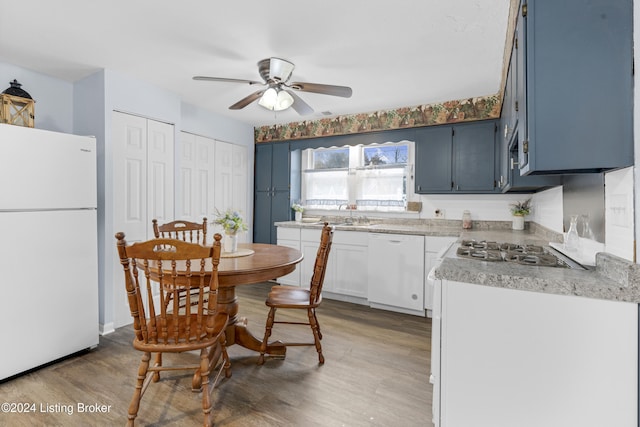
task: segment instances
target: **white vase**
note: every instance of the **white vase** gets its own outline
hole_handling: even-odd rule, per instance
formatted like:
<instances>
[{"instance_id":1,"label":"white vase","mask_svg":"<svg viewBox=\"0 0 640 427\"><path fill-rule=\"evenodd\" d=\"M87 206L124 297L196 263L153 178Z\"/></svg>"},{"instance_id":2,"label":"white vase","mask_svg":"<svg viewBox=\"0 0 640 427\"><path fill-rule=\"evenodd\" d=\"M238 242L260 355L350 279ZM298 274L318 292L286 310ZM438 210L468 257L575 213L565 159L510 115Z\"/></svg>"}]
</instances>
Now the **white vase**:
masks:
<instances>
[{"instance_id":1,"label":"white vase","mask_svg":"<svg viewBox=\"0 0 640 427\"><path fill-rule=\"evenodd\" d=\"M524 230L524 216L520 215L514 215L513 218L512 225L512 229L515 230Z\"/></svg>"},{"instance_id":2,"label":"white vase","mask_svg":"<svg viewBox=\"0 0 640 427\"><path fill-rule=\"evenodd\" d=\"M238 252L237 251L237 247L238 243L237 238L237 233L226 233L227 239L227 244L225 248L225 252L232 253Z\"/></svg>"},{"instance_id":3,"label":"white vase","mask_svg":"<svg viewBox=\"0 0 640 427\"><path fill-rule=\"evenodd\" d=\"M302 212L296 211L295 212L295 221L297 222L301 222L302 220Z\"/></svg>"}]
</instances>

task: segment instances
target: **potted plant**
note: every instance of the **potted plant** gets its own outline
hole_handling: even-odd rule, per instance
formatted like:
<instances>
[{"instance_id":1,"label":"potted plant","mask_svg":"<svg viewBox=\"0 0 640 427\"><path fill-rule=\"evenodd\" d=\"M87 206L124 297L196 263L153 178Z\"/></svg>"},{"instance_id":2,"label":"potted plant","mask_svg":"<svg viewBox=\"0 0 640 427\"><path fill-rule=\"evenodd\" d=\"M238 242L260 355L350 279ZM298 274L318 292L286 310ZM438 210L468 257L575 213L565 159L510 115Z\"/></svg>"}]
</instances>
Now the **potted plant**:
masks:
<instances>
[{"instance_id":1,"label":"potted plant","mask_svg":"<svg viewBox=\"0 0 640 427\"><path fill-rule=\"evenodd\" d=\"M228 209L222 213L216 209L216 219L214 223L222 226L226 235L229 237L230 241L229 250L225 250L232 253L237 252L237 232L247 231L247 226L239 212L232 209Z\"/></svg>"},{"instance_id":2,"label":"potted plant","mask_svg":"<svg viewBox=\"0 0 640 427\"><path fill-rule=\"evenodd\" d=\"M297 203L293 203L292 208L294 210L295 214L295 221L300 222L302 219L302 214L304 210L304 208L301 204Z\"/></svg>"},{"instance_id":3,"label":"potted plant","mask_svg":"<svg viewBox=\"0 0 640 427\"><path fill-rule=\"evenodd\" d=\"M513 220L512 227L515 230L524 230L524 217L530 214L531 210L531 199L528 199L523 202L519 201L510 205L511 207L511 212L513 216Z\"/></svg>"}]
</instances>

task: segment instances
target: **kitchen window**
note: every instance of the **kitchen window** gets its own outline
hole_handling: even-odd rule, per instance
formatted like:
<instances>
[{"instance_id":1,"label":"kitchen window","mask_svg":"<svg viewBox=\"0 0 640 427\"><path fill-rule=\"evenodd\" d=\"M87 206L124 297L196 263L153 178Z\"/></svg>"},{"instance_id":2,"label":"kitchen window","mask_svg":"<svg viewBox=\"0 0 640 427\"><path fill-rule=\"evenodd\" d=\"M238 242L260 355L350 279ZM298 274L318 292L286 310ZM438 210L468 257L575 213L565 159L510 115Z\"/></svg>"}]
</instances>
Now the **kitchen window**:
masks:
<instances>
[{"instance_id":1,"label":"kitchen window","mask_svg":"<svg viewBox=\"0 0 640 427\"><path fill-rule=\"evenodd\" d=\"M302 162L302 200L307 209L338 209L346 205L356 206L358 210L404 211L407 198L407 179L412 164L413 152L413 143L409 141L402 142L341 147L310 149L303 151Z\"/></svg>"}]
</instances>

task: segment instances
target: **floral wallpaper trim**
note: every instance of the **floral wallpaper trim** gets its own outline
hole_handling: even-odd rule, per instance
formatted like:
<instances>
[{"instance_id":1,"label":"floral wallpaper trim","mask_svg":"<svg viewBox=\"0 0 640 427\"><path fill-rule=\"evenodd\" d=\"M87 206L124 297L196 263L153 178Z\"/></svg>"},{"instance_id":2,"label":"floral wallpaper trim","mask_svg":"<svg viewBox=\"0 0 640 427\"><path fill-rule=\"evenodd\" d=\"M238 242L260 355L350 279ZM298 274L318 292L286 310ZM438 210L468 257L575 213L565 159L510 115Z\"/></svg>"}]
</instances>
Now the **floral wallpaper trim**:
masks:
<instances>
[{"instance_id":1,"label":"floral wallpaper trim","mask_svg":"<svg viewBox=\"0 0 640 427\"><path fill-rule=\"evenodd\" d=\"M363 113L309 121L293 122L286 124L259 127L254 129L254 138L256 143L286 140L291 140L350 134L415 127L497 118L500 116L501 104L499 95L492 95L483 97L469 98L460 100L380 111L369 113Z\"/></svg>"}]
</instances>

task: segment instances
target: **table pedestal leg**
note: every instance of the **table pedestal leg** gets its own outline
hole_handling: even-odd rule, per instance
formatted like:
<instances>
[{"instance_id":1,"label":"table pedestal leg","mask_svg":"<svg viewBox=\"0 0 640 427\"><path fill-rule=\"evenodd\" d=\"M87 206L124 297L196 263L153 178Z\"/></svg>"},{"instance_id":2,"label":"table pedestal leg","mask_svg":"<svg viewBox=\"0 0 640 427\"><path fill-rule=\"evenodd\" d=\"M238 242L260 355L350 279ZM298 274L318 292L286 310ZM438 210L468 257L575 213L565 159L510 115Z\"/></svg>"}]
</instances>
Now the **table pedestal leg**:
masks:
<instances>
[{"instance_id":1,"label":"table pedestal leg","mask_svg":"<svg viewBox=\"0 0 640 427\"><path fill-rule=\"evenodd\" d=\"M236 344L259 353L262 341L255 337L247 328L247 319L238 317L238 311L239 305L235 293L235 286L220 287L218 291L218 310L229 314L229 321L226 330L226 343L227 347ZM269 355L279 359L284 359L286 355L286 346L280 341L276 341L267 345L266 353ZM211 362L210 369L212 370L216 365L221 356L221 350L219 344L211 348L210 353L214 356L210 358ZM200 370L197 370L192 380L192 390L195 392L201 390L201 381Z\"/></svg>"}]
</instances>

